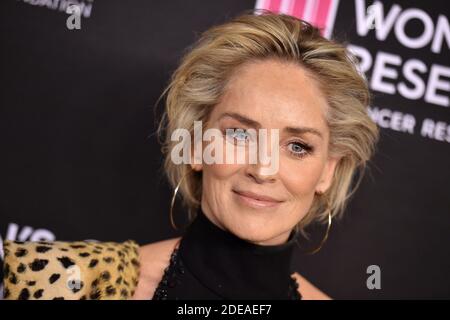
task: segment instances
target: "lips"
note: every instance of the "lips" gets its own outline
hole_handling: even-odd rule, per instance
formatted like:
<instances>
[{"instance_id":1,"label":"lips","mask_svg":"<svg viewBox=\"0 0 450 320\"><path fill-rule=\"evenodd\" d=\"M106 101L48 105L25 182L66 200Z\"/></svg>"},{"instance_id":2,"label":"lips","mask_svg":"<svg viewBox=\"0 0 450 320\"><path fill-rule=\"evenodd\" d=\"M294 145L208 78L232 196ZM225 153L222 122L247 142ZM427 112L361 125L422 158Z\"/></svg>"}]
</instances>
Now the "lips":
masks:
<instances>
[{"instance_id":1,"label":"lips","mask_svg":"<svg viewBox=\"0 0 450 320\"><path fill-rule=\"evenodd\" d=\"M234 193L238 198L243 203L252 207L259 207L257 208L266 207L273 207L278 205L282 203L283 201L274 198L266 195L263 195L248 191L237 190L233 190Z\"/></svg>"}]
</instances>

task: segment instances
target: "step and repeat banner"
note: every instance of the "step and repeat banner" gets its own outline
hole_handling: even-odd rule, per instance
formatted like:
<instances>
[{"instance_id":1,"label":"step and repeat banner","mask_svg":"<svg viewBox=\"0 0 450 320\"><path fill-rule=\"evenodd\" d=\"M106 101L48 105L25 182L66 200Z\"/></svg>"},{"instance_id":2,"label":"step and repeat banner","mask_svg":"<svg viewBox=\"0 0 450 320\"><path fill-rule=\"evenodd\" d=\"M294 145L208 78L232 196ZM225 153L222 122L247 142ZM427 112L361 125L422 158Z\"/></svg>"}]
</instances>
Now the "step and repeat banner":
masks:
<instances>
[{"instance_id":1,"label":"step and repeat banner","mask_svg":"<svg viewBox=\"0 0 450 320\"><path fill-rule=\"evenodd\" d=\"M374 97L368 112L381 129L381 137L376 154L360 188L350 203L343 219L333 224L328 241L319 253L309 256L299 249L292 267L333 298L344 299L450 298L450 45L449 6L447 1L290 0L145 1L95 0L2 0L0 6L1 23L0 184L0 241L77 240L122 241L130 238L144 244L180 235L170 227L168 212L172 193L161 170L162 158L155 131L163 103L155 105L183 53L198 37L201 32L248 9L263 8L296 16L321 27L324 35L342 42L358 57L360 70L365 73ZM312 239L305 246L324 235L324 228L312 227Z\"/></svg>"}]
</instances>

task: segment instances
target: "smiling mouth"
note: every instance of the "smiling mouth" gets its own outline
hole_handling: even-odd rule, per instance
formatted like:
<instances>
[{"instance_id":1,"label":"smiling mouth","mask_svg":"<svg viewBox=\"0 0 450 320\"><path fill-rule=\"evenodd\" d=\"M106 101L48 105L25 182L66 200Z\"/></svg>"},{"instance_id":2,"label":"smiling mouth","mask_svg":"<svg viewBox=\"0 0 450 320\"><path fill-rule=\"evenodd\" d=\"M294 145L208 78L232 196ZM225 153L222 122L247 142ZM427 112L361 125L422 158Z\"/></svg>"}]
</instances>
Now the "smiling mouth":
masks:
<instances>
[{"instance_id":1,"label":"smiling mouth","mask_svg":"<svg viewBox=\"0 0 450 320\"><path fill-rule=\"evenodd\" d=\"M268 196L258 194L251 192L236 190L232 190L233 192L237 197L240 202L248 206L256 208L265 208L274 207L279 205L284 202Z\"/></svg>"}]
</instances>

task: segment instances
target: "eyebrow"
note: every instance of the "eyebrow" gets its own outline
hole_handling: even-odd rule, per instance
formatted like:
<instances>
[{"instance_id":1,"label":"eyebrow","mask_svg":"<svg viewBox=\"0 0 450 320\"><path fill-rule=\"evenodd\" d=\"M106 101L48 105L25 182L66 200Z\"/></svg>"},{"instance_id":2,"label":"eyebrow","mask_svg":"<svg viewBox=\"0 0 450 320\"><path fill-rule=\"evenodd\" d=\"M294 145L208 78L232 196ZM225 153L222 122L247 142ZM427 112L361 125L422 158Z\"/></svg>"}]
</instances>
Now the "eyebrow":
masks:
<instances>
[{"instance_id":1,"label":"eyebrow","mask_svg":"<svg viewBox=\"0 0 450 320\"><path fill-rule=\"evenodd\" d=\"M262 128L261 127L260 123L238 113L231 112L227 112L222 114L219 118L220 121L223 118L228 117L232 118L240 122L245 125L252 127L258 128ZM301 135L305 133L308 133L313 134L321 138L323 138L323 137L322 133L318 130L314 128L308 127L296 127L288 126L290 127L285 127L283 130L291 134L296 135Z\"/></svg>"},{"instance_id":2,"label":"eyebrow","mask_svg":"<svg viewBox=\"0 0 450 320\"><path fill-rule=\"evenodd\" d=\"M323 139L321 132L316 129L308 127L286 127L284 130L291 134L296 135L300 135L306 133L310 133L315 135Z\"/></svg>"}]
</instances>

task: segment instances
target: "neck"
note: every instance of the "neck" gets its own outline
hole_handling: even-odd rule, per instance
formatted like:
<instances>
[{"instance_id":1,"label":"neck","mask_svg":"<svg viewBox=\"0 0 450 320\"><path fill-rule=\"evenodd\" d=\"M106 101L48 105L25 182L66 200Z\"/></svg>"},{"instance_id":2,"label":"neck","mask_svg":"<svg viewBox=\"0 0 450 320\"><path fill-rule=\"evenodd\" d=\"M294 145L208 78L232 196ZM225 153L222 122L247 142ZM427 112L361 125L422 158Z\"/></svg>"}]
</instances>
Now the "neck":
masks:
<instances>
[{"instance_id":1,"label":"neck","mask_svg":"<svg viewBox=\"0 0 450 320\"><path fill-rule=\"evenodd\" d=\"M186 266L194 276L208 288L224 298L262 298L283 298L290 283L290 264L296 237L292 234L288 241L278 245L261 245L246 241L223 229L214 223L200 210L196 218L188 228L180 244L180 255Z\"/></svg>"}]
</instances>

